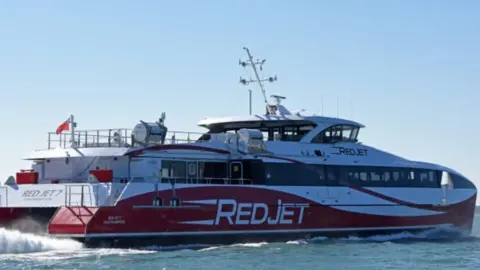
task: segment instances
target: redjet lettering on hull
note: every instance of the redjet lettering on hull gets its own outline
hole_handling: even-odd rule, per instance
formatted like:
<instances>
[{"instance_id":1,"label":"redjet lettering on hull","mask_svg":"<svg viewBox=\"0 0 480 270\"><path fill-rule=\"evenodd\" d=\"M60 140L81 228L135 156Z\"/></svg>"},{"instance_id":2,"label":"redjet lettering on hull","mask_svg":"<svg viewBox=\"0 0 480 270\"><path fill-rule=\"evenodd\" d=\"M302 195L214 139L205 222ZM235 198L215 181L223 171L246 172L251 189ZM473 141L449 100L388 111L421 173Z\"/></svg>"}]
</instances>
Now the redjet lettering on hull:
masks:
<instances>
[{"instance_id":1,"label":"redjet lettering on hull","mask_svg":"<svg viewBox=\"0 0 480 270\"><path fill-rule=\"evenodd\" d=\"M55 197L59 195L64 191L62 190L27 190L23 192L22 197Z\"/></svg>"},{"instance_id":2,"label":"redjet lettering on hull","mask_svg":"<svg viewBox=\"0 0 480 270\"><path fill-rule=\"evenodd\" d=\"M227 220L230 225L257 225L266 223L271 225L282 224L302 224L304 213L304 209L308 208L309 204L282 203L281 199L278 202L276 213L273 217L269 214L269 208L267 204L263 203L238 203L232 199L222 199L218 200L216 217L214 225L218 225L222 218ZM293 218L296 213L298 213L298 219Z\"/></svg>"}]
</instances>

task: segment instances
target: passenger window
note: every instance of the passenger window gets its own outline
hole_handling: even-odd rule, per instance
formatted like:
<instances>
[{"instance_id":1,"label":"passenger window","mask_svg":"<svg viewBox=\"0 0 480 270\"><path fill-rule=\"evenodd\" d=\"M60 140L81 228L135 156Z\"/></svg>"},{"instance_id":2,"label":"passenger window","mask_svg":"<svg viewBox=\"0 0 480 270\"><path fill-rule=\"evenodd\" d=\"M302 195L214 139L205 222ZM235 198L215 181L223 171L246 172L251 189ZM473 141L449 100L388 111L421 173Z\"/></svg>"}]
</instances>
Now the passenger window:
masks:
<instances>
[{"instance_id":1,"label":"passenger window","mask_svg":"<svg viewBox=\"0 0 480 270\"><path fill-rule=\"evenodd\" d=\"M169 182L169 179L174 179L176 183L185 183L186 179L187 172L186 169L186 163L185 161L181 161L163 160L162 163L162 182Z\"/></svg>"},{"instance_id":2,"label":"passenger window","mask_svg":"<svg viewBox=\"0 0 480 270\"><path fill-rule=\"evenodd\" d=\"M427 182L428 180L428 173L426 172L420 172L419 174L420 178L419 176L420 179L418 179L422 182Z\"/></svg>"},{"instance_id":3,"label":"passenger window","mask_svg":"<svg viewBox=\"0 0 480 270\"><path fill-rule=\"evenodd\" d=\"M400 172L396 171L394 171L393 174L393 180L395 181L399 181L400 179Z\"/></svg>"},{"instance_id":4,"label":"passenger window","mask_svg":"<svg viewBox=\"0 0 480 270\"><path fill-rule=\"evenodd\" d=\"M380 176L379 174L375 172L371 172L370 175L370 179L373 181L380 181Z\"/></svg>"},{"instance_id":5,"label":"passenger window","mask_svg":"<svg viewBox=\"0 0 480 270\"><path fill-rule=\"evenodd\" d=\"M384 172L383 176L383 180L386 182L390 181L390 172L386 171L387 172Z\"/></svg>"},{"instance_id":6,"label":"passenger window","mask_svg":"<svg viewBox=\"0 0 480 270\"><path fill-rule=\"evenodd\" d=\"M352 131L351 127L347 127L349 126L345 127L343 130L342 135L344 141L349 140L350 140L350 138Z\"/></svg>"},{"instance_id":7,"label":"passenger window","mask_svg":"<svg viewBox=\"0 0 480 270\"><path fill-rule=\"evenodd\" d=\"M286 141L297 142L301 140L309 131L313 130L317 126L313 125L296 125L292 126L287 126L275 127L263 128L259 130L264 134L264 138L267 138L268 141Z\"/></svg>"},{"instance_id":8,"label":"passenger window","mask_svg":"<svg viewBox=\"0 0 480 270\"><path fill-rule=\"evenodd\" d=\"M358 181L359 177L358 173L354 172L349 172L348 175L349 181L355 183Z\"/></svg>"},{"instance_id":9,"label":"passenger window","mask_svg":"<svg viewBox=\"0 0 480 270\"><path fill-rule=\"evenodd\" d=\"M357 141L358 131L359 133L359 129L357 126L356 129L355 127L351 133L350 137L350 141L352 141L356 142Z\"/></svg>"},{"instance_id":10,"label":"passenger window","mask_svg":"<svg viewBox=\"0 0 480 270\"><path fill-rule=\"evenodd\" d=\"M356 141L358 134L359 128L355 126L343 125L336 125L328 128L322 131L315 136L311 141L313 143L321 143L325 144L338 142L341 141Z\"/></svg>"}]
</instances>

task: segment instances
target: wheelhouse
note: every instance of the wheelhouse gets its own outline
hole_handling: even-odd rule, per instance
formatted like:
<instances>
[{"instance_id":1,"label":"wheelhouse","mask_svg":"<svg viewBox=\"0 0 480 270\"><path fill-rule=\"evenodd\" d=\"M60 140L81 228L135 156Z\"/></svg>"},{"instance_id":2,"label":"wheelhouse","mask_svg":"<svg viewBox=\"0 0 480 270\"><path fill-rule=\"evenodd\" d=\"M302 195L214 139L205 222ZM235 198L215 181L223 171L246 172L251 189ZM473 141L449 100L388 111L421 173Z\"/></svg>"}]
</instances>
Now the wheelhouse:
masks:
<instances>
[{"instance_id":1,"label":"wheelhouse","mask_svg":"<svg viewBox=\"0 0 480 270\"><path fill-rule=\"evenodd\" d=\"M312 117L300 117L290 116L292 117L278 116L274 117L270 116L266 117L256 116L253 118L241 119L229 118L212 120L208 119L199 123L199 125L208 129L208 132L199 138L199 141L210 140L211 134L224 133L234 133L241 129L256 129L262 132L266 141L300 142L330 144L344 141L353 142L357 142L360 128L365 126L352 121L336 118L320 117L316 116Z\"/></svg>"},{"instance_id":2,"label":"wheelhouse","mask_svg":"<svg viewBox=\"0 0 480 270\"><path fill-rule=\"evenodd\" d=\"M360 126L340 124L339 125L335 125L327 128L318 133L310 142L315 143L327 144L345 141L352 142L357 142L357 138L359 133Z\"/></svg>"}]
</instances>

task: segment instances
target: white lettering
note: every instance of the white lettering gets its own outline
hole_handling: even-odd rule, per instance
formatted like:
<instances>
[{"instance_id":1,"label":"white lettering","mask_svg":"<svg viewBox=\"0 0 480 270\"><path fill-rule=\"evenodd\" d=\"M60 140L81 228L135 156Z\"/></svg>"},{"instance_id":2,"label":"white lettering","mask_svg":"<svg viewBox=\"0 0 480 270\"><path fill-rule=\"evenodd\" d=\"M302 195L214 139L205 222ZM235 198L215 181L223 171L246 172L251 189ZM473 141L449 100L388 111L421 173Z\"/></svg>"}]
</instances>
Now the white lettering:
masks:
<instances>
[{"instance_id":1,"label":"white lettering","mask_svg":"<svg viewBox=\"0 0 480 270\"><path fill-rule=\"evenodd\" d=\"M281 216L279 222L281 224L292 224L293 222L293 220L291 219L285 219L285 216L294 215L294 212L292 211L288 211L286 208L290 206L282 205L281 208Z\"/></svg>"},{"instance_id":2,"label":"white lettering","mask_svg":"<svg viewBox=\"0 0 480 270\"><path fill-rule=\"evenodd\" d=\"M280 217L281 207L282 201L280 200L278 200L277 212L275 217L276 217L275 219L269 218L268 219L268 224L278 224Z\"/></svg>"},{"instance_id":3,"label":"white lettering","mask_svg":"<svg viewBox=\"0 0 480 270\"><path fill-rule=\"evenodd\" d=\"M266 204L262 203L255 203L254 205L253 203L253 208L251 216L250 224L254 225L263 224L267 220L268 216L268 207ZM263 210L263 216L259 219L255 219L257 215L257 210L260 208L264 209Z\"/></svg>"},{"instance_id":4,"label":"white lettering","mask_svg":"<svg viewBox=\"0 0 480 270\"><path fill-rule=\"evenodd\" d=\"M298 224L302 224L304 212L304 209L309 207L309 205L308 204L304 204L302 205L298 205L298 206L300 209L300 211L298 219Z\"/></svg>"},{"instance_id":5,"label":"white lettering","mask_svg":"<svg viewBox=\"0 0 480 270\"><path fill-rule=\"evenodd\" d=\"M250 220L249 219L241 220L240 217L243 216L251 216L251 211L243 211L242 207L243 208L250 208L252 207L252 203L239 203L237 209L237 213L235 223L237 225L248 225Z\"/></svg>"},{"instance_id":6,"label":"white lettering","mask_svg":"<svg viewBox=\"0 0 480 270\"><path fill-rule=\"evenodd\" d=\"M123 218L122 216L109 216L106 218L108 219L103 221L103 224L109 225L120 224L125 224L126 222Z\"/></svg>"},{"instance_id":7,"label":"white lettering","mask_svg":"<svg viewBox=\"0 0 480 270\"><path fill-rule=\"evenodd\" d=\"M216 218L215 223L215 225L218 225L220 222L220 218L223 217L227 218L228 221L230 225L233 224L232 218L237 210L237 204L235 200L227 199L220 199L222 200L218 200L218 205ZM229 212L224 212L223 207L223 205L232 205L232 210Z\"/></svg>"},{"instance_id":8,"label":"white lettering","mask_svg":"<svg viewBox=\"0 0 480 270\"><path fill-rule=\"evenodd\" d=\"M266 203L238 203L232 199L219 199L217 205L217 211L214 225L219 225L223 217L230 225L254 225L267 224L271 225L282 224L294 224L292 223L302 224L305 213L305 209L309 208L309 204L305 204L283 203L282 200L278 200L276 206L269 207ZM294 217L298 214L298 218Z\"/></svg>"}]
</instances>

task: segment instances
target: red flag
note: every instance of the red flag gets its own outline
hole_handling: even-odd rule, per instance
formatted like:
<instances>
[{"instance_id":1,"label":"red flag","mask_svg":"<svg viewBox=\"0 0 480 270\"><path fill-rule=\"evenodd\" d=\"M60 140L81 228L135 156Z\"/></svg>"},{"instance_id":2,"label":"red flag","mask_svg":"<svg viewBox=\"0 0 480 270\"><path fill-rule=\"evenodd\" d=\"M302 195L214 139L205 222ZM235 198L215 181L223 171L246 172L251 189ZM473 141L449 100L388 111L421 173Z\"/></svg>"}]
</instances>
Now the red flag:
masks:
<instances>
[{"instance_id":1,"label":"red flag","mask_svg":"<svg viewBox=\"0 0 480 270\"><path fill-rule=\"evenodd\" d=\"M61 133L61 132L65 130L68 131L69 129L69 124L70 120L69 119L67 120L60 125L58 127L56 131L56 133L57 135Z\"/></svg>"}]
</instances>

